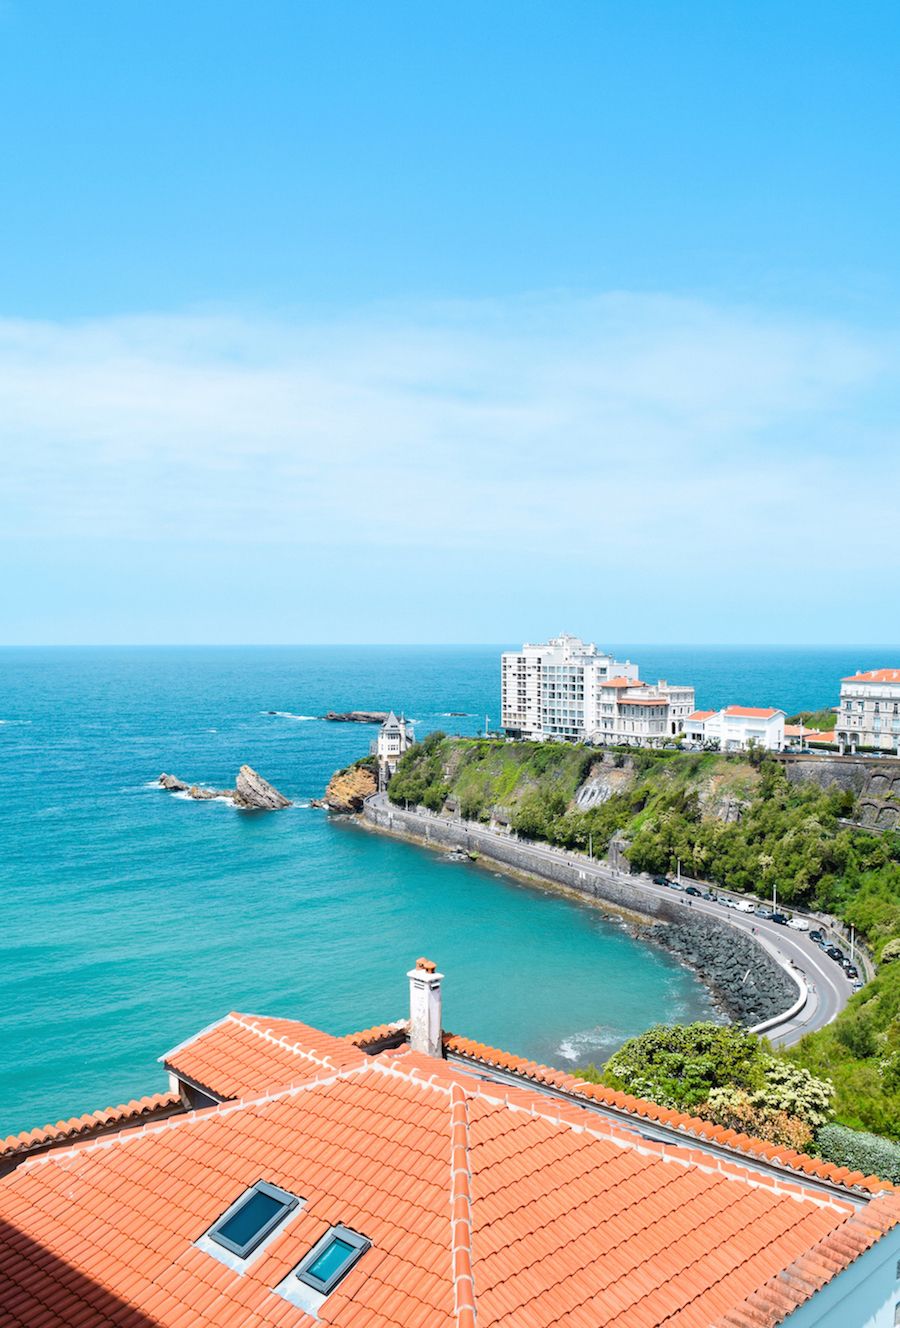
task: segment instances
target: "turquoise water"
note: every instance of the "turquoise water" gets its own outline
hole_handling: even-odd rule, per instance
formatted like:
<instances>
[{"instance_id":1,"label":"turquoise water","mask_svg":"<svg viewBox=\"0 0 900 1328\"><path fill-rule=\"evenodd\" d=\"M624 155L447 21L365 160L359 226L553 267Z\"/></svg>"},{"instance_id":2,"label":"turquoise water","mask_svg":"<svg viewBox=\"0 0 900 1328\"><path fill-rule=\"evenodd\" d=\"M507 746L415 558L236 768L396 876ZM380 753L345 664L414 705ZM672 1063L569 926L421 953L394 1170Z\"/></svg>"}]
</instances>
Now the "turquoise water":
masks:
<instances>
[{"instance_id":1,"label":"turquoise water","mask_svg":"<svg viewBox=\"0 0 900 1328\"><path fill-rule=\"evenodd\" d=\"M405 1015L407 967L424 952L444 970L447 1027L550 1063L603 1058L625 1037L659 1019L688 1019L710 1011L706 995L693 977L587 907L335 821L303 804L322 791L332 770L366 751L373 730L306 719L333 709L396 707L428 729L475 732L486 712L497 722L498 647L436 648L289 648L0 650L0 748L7 781L0 807L0 1135L165 1087L156 1056L232 1008L297 1017L337 1033ZM645 677L694 680L704 705L736 700L800 708L836 699L836 678L857 668L896 663L900 651L709 651L630 647ZM223 804L186 802L152 787L161 769L207 784L229 785L245 760L299 803L279 815L247 815Z\"/></svg>"}]
</instances>

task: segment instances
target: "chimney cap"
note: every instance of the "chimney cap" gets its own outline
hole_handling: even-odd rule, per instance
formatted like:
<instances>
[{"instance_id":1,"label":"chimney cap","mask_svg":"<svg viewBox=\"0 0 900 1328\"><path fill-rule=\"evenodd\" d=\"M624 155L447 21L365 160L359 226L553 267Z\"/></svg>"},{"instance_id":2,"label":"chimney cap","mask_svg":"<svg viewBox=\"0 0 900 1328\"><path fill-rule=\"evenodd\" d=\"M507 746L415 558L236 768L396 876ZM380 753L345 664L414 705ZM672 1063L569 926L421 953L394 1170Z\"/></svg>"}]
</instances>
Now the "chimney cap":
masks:
<instances>
[{"instance_id":1,"label":"chimney cap","mask_svg":"<svg viewBox=\"0 0 900 1328\"><path fill-rule=\"evenodd\" d=\"M423 957L417 959L415 966L416 970L432 973L436 973L436 966L435 962Z\"/></svg>"}]
</instances>

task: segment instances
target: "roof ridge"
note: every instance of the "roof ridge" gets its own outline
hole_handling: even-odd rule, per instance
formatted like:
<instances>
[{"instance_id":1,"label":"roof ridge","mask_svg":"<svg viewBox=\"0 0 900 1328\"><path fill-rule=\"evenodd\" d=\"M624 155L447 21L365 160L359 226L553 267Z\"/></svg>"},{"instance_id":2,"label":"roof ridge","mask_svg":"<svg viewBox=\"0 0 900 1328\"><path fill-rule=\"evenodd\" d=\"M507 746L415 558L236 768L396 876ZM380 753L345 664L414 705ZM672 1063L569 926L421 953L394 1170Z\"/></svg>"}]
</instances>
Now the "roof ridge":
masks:
<instances>
[{"instance_id":1,"label":"roof ridge","mask_svg":"<svg viewBox=\"0 0 900 1328\"><path fill-rule=\"evenodd\" d=\"M444 1045L446 1050L463 1058L469 1058L575 1096L600 1102L641 1119L652 1120L683 1133L690 1139L714 1143L731 1151L741 1159L753 1158L783 1167L800 1182L807 1177L815 1177L849 1189L865 1190L873 1194L889 1193L898 1189L888 1181L856 1171L850 1172L822 1159L731 1130L685 1112L664 1107L651 1101L581 1079L573 1075L452 1034L445 1034Z\"/></svg>"},{"instance_id":2,"label":"roof ridge","mask_svg":"<svg viewBox=\"0 0 900 1328\"><path fill-rule=\"evenodd\" d=\"M338 1068L326 1052L320 1057L298 1043L293 1043L282 1037L276 1037L270 1030L260 1027L256 1024L247 1020L263 1021L263 1016L247 1016L239 1014L229 1014L229 1018L247 1031L250 1031L263 1039L286 1050L290 1051L324 1068L333 1069Z\"/></svg>"},{"instance_id":3,"label":"roof ridge","mask_svg":"<svg viewBox=\"0 0 900 1328\"><path fill-rule=\"evenodd\" d=\"M451 1252L454 1289L454 1303L457 1328L475 1328L476 1312L472 1242L471 1177L469 1146L468 1097L465 1087L457 1082L450 1086Z\"/></svg>"}]
</instances>

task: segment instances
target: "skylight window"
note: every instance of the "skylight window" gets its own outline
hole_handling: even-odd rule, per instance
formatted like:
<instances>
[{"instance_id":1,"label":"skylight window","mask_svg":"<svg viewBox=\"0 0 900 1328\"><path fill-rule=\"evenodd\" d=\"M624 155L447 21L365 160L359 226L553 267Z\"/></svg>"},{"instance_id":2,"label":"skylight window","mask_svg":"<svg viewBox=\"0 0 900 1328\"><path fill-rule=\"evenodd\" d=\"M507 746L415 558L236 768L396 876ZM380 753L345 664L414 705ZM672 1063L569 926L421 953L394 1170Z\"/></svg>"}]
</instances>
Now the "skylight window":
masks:
<instances>
[{"instance_id":1,"label":"skylight window","mask_svg":"<svg viewBox=\"0 0 900 1328\"><path fill-rule=\"evenodd\" d=\"M371 1243L367 1238L343 1226L335 1226L316 1243L294 1271L294 1277L326 1297L369 1248Z\"/></svg>"},{"instance_id":2,"label":"skylight window","mask_svg":"<svg viewBox=\"0 0 900 1328\"><path fill-rule=\"evenodd\" d=\"M206 1233L208 1238L238 1258L247 1258L300 1202L299 1198L261 1180L238 1198Z\"/></svg>"}]
</instances>

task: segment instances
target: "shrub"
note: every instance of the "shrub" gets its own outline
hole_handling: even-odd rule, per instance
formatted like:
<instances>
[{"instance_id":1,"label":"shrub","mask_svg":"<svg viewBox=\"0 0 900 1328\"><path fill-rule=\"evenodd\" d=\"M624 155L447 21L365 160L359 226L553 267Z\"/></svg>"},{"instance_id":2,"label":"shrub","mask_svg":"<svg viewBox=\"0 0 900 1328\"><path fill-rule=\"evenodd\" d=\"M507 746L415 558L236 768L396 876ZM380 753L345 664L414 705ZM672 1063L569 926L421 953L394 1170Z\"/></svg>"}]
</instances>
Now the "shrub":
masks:
<instances>
[{"instance_id":1,"label":"shrub","mask_svg":"<svg viewBox=\"0 0 900 1328\"><path fill-rule=\"evenodd\" d=\"M763 1074L763 1085L751 1095L753 1106L765 1112L783 1113L814 1129L824 1126L833 1116L832 1102L836 1091L830 1082L814 1077L808 1070L771 1056L766 1061Z\"/></svg>"},{"instance_id":2,"label":"shrub","mask_svg":"<svg viewBox=\"0 0 900 1328\"><path fill-rule=\"evenodd\" d=\"M808 1151L813 1139L813 1132L808 1123L785 1111L763 1107L758 1104L756 1095L751 1095L745 1090L726 1087L712 1090L707 1101L697 1108L697 1114L726 1128L735 1130L775 1144L784 1145L799 1151Z\"/></svg>"},{"instance_id":3,"label":"shrub","mask_svg":"<svg viewBox=\"0 0 900 1328\"><path fill-rule=\"evenodd\" d=\"M824 1127L818 1131L815 1141L815 1151L824 1159L841 1166L896 1183L900 1183L900 1145L870 1133L832 1124Z\"/></svg>"},{"instance_id":4,"label":"shrub","mask_svg":"<svg viewBox=\"0 0 900 1328\"><path fill-rule=\"evenodd\" d=\"M761 1084L763 1067L761 1045L753 1035L735 1025L725 1026L706 1021L687 1025L657 1025L625 1043L604 1066L603 1079L608 1085L672 1108L693 1107L708 1099L711 1089L727 1086L754 1088Z\"/></svg>"},{"instance_id":5,"label":"shrub","mask_svg":"<svg viewBox=\"0 0 900 1328\"><path fill-rule=\"evenodd\" d=\"M886 964L894 961L900 957L900 938L896 938L887 942L881 951L880 962Z\"/></svg>"}]
</instances>

